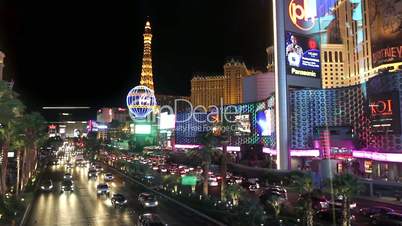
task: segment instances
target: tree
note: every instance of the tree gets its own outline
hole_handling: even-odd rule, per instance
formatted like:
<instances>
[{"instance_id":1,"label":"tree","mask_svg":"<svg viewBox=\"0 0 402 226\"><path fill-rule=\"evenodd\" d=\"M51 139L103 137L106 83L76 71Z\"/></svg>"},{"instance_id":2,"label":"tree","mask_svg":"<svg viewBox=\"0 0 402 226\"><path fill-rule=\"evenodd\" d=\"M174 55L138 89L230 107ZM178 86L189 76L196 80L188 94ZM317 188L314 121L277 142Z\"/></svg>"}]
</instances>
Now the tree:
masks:
<instances>
[{"instance_id":1,"label":"tree","mask_svg":"<svg viewBox=\"0 0 402 226\"><path fill-rule=\"evenodd\" d=\"M9 148L14 137L16 135L15 130L15 124L22 115L24 109L24 105L16 98L16 94L8 88L4 81L0 81L0 142L2 150L2 163L0 177L0 194L4 194L7 189L6 179L7 175L8 156Z\"/></svg>"},{"instance_id":2,"label":"tree","mask_svg":"<svg viewBox=\"0 0 402 226\"><path fill-rule=\"evenodd\" d=\"M89 158L90 160L94 160L95 158L95 156L99 150L101 146L98 140L97 141L96 133L92 132L90 132L84 141L85 149L85 153Z\"/></svg>"},{"instance_id":3,"label":"tree","mask_svg":"<svg viewBox=\"0 0 402 226\"><path fill-rule=\"evenodd\" d=\"M24 115L19 121L16 126L17 128L17 133L20 143L18 150L17 148L19 154L22 153L22 163L21 172L22 184L17 179L17 184L18 190L23 188L28 181L30 174L32 174L35 168L37 161L38 152L38 148L44 144L46 140L46 122L44 118L40 114L36 112L32 112Z\"/></svg>"},{"instance_id":4,"label":"tree","mask_svg":"<svg viewBox=\"0 0 402 226\"><path fill-rule=\"evenodd\" d=\"M358 179L354 176L348 173L343 173L345 174L340 174L335 176L332 180L327 181L327 190L337 197L341 197L342 201L342 226L351 226L350 217L350 205L351 199L359 193L361 189L361 185L359 184Z\"/></svg>"},{"instance_id":5,"label":"tree","mask_svg":"<svg viewBox=\"0 0 402 226\"><path fill-rule=\"evenodd\" d=\"M217 152L216 146L217 138L211 133L203 133L199 135L200 141L202 145L200 149L192 152L193 155L197 156L201 159L202 163L203 171L203 195L204 197L208 197L208 184L209 174L208 174L210 167L212 156L213 154Z\"/></svg>"},{"instance_id":6,"label":"tree","mask_svg":"<svg viewBox=\"0 0 402 226\"><path fill-rule=\"evenodd\" d=\"M226 192L225 196L231 201L234 206L237 206L241 197L245 191L240 185L236 184L228 186L226 190L224 191Z\"/></svg>"},{"instance_id":7,"label":"tree","mask_svg":"<svg viewBox=\"0 0 402 226\"><path fill-rule=\"evenodd\" d=\"M299 203L301 206L303 210L303 216L307 226L313 226L314 223L313 218L314 214L313 209L312 197L314 192L314 188L313 181L311 175L305 174L301 176L295 176L294 178L296 186L300 195Z\"/></svg>"}]
</instances>

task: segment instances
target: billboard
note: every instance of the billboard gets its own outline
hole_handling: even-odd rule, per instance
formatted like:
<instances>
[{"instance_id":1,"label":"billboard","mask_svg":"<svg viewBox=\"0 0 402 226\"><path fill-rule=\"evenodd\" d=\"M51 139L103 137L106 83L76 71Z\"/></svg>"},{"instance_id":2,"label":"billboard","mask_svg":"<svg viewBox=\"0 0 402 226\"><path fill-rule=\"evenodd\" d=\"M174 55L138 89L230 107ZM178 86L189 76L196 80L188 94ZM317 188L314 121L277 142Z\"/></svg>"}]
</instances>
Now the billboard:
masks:
<instances>
[{"instance_id":1,"label":"billboard","mask_svg":"<svg viewBox=\"0 0 402 226\"><path fill-rule=\"evenodd\" d=\"M275 114L274 109L268 109L266 110L262 110L257 112L256 115L256 129L259 136L268 136L272 135L275 127L274 120Z\"/></svg>"},{"instance_id":2,"label":"billboard","mask_svg":"<svg viewBox=\"0 0 402 226\"><path fill-rule=\"evenodd\" d=\"M305 76L310 77L319 78L321 75L320 54L319 45L316 39L312 36L309 37L297 34L293 32L286 32L286 69L288 75L301 76Z\"/></svg>"},{"instance_id":3,"label":"billboard","mask_svg":"<svg viewBox=\"0 0 402 226\"><path fill-rule=\"evenodd\" d=\"M151 134L151 125L141 124L136 124L135 127L135 134L142 134L144 135Z\"/></svg>"},{"instance_id":4,"label":"billboard","mask_svg":"<svg viewBox=\"0 0 402 226\"><path fill-rule=\"evenodd\" d=\"M369 108L370 112L371 126L373 134L384 134L388 133L401 134L400 108L399 97L398 92L390 92L388 93L383 93L372 96L369 99Z\"/></svg>"},{"instance_id":5,"label":"billboard","mask_svg":"<svg viewBox=\"0 0 402 226\"><path fill-rule=\"evenodd\" d=\"M173 114L170 115L166 112L162 112L160 115L160 129L162 130L169 129L173 129L175 128L176 116Z\"/></svg>"},{"instance_id":6,"label":"billboard","mask_svg":"<svg viewBox=\"0 0 402 226\"><path fill-rule=\"evenodd\" d=\"M388 0L369 0L369 11L372 58L372 66L375 67L385 64L397 62L402 62L402 1Z\"/></svg>"}]
</instances>

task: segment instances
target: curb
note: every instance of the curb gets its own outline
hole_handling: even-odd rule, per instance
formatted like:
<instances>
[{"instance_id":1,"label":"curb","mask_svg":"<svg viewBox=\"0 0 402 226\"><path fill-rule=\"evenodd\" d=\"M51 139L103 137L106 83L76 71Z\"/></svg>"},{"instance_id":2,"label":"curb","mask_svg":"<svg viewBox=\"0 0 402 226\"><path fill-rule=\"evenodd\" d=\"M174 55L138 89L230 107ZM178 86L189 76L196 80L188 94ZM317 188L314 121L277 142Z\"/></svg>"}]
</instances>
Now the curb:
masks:
<instances>
[{"instance_id":1,"label":"curb","mask_svg":"<svg viewBox=\"0 0 402 226\"><path fill-rule=\"evenodd\" d=\"M181 206L181 207L190 211L206 219L211 222L216 224L220 226L227 226L227 225L210 217L203 213L184 204L164 194L157 191L132 178L121 172L115 168L105 164L105 163L102 162L100 163L106 166L116 172L120 175L137 184L140 185L146 189L151 191L156 194L157 194L174 203L177 205Z\"/></svg>"}]
</instances>

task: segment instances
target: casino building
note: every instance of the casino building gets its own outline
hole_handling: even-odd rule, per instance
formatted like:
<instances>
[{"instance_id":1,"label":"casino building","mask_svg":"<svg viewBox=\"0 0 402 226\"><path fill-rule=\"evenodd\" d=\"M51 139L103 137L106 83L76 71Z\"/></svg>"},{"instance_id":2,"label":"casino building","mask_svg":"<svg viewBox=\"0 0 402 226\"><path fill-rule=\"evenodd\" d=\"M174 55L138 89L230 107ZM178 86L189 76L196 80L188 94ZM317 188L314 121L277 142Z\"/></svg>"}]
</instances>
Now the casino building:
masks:
<instances>
[{"instance_id":1,"label":"casino building","mask_svg":"<svg viewBox=\"0 0 402 226\"><path fill-rule=\"evenodd\" d=\"M335 170L340 171L348 169L365 176L394 178L402 175L402 156L401 114L400 105L402 98L402 72L384 72L359 85L342 88L330 89L300 89L290 91L290 151L292 158L292 168L310 164L312 160L317 159L330 158L337 162ZM242 145L248 145L261 144L263 153L275 155L275 140L274 95L262 101L232 105L231 109L237 109L231 121L233 123L231 136L228 151L239 152ZM176 117L175 136L177 147L191 147L200 143L198 139L200 133L212 130L211 115L218 115L224 118L220 113L212 112L192 114L191 112L179 112Z\"/></svg>"}]
</instances>

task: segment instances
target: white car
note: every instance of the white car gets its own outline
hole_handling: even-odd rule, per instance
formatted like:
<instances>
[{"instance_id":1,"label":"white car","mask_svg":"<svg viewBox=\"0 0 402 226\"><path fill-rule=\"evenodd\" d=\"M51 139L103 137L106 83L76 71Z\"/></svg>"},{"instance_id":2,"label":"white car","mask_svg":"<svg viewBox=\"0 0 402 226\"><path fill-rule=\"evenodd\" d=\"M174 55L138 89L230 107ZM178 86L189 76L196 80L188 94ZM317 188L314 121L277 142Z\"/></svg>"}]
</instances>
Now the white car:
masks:
<instances>
[{"instance_id":1,"label":"white car","mask_svg":"<svg viewBox=\"0 0 402 226\"><path fill-rule=\"evenodd\" d=\"M214 187L218 186L218 181L216 177L212 176L210 176L208 180L208 182L209 186Z\"/></svg>"},{"instance_id":2,"label":"white car","mask_svg":"<svg viewBox=\"0 0 402 226\"><path fill-rule=\"evenodd\" d=\"M106 173L104 177L105 180L107 181L111 181L115 178L114 177L112 173Z\"/></svg>"},{"instance_id":3,"label":"white car","mask_svg":"<svg viewBox=\"0 0 402 226\"><path fill-rule=\"evenodd\" d=\"M138 197L138 199L141 205L146 208L151 207L157 207L159 203L158 202L155 196L149 193L141 193Z\"/></svg>"}]
</instances>

